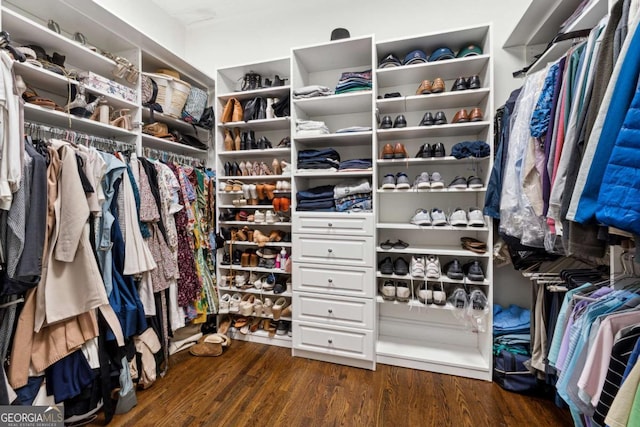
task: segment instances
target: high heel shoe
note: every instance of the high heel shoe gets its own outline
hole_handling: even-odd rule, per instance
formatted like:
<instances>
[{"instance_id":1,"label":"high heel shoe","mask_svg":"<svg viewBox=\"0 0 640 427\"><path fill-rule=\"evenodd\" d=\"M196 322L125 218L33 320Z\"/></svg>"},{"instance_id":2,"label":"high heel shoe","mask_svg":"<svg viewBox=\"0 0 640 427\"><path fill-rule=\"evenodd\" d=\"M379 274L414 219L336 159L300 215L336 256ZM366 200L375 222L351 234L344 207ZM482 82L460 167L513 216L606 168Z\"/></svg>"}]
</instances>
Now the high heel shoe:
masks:
<instances>
[{"instance_id":1,"label":"high heel shoe","mask_svg":"<svg viewBox=\"0 0 640 427\"><path fill-rule=\"evenodd\" d=\"M282 170L280 165L280 161L278 159L274 158L272 162L272 167L274 176L275 175L280 175L282 174Z\"/></svg>"},{"instance_id":2,"label":"high heel shoe","mask_svg":"<svg viewBox=\"0 0 640 427\"><path fill-rule=\"evenodd\" d=\"M247 170L247 169L246 165L244 161L241 161L239 165L239 168L241 172L241 176L248 176L249 174ZM247 196L246 198L248 198Z\"/></svg>"},{"instance_id":3,"label":"high heel shoe","mask_svg":"<svg viewBox=\"0 0 640 427\"><path fill-rule=\"evenodd\" d=\"M238 128L234 128L234 137L233 141L234 149L237 151L239 151L241 146L241 136L240 129Z\"/></svg>"},{"instance_id":4,"label":"high heel shoe","mask_svg":"<svg viewBox=\"0 0 640 427\"><path fill-rule=\"evenodd\" d=\"M260 165L260 174L263 175L273 175L273 173L266 164L267 163L261 162Z\"/></svg>"},{"instance_id":5,"label":"high heel shoe","mask_svg":"<svg viewBox=\"0 0 640 427\"><path fill-rule=\"evenodd\" d=\"M291 169L291 164L283 160L281 162L281 170L282 168L281 174L284 176L290 176L292 168Z\"/></svg>"},{"instance_id":6,"label":"high heel shoe","mask_svg":"<svg viewBox=\"0 0 640 427\"><path fill-rule=\"evenodd\" d=\"M229 129L225 129L224 148L225 151L233 151L235 147L234 146L234 142L233 138Z\"/></svg>"},{"instance_id":7,"label":"high heel shoe","mask_svg":"<svg viewBox=\"0 0 640 427\"><path fill-rule=\"evenodd\" d=\"M114 126L128 130L132 130L131 121L131 115L129 109L119 109L114 112L111 117L110 124Z\"/></svg>"}]
</instances>

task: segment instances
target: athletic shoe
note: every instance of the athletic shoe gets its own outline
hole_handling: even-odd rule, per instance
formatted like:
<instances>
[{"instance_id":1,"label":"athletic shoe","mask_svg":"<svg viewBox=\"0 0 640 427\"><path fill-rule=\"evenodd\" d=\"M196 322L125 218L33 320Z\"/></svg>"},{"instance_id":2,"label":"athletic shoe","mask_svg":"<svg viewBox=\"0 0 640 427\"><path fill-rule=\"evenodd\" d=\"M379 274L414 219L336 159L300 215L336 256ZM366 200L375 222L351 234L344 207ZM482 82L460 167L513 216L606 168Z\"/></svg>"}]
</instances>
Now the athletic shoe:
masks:
<instances>
[{"instance_id":1,"label":"athletic shoe","mask_svg":"<svg viewBox=\"0 0 640 427\"><path fill-rule=\"evenodd\" d=\"M411 260L410 270L411 272L411 276L415 278L424 278L425 274L425 266L424 257L420 256L414 255Z\"/></svg>"},{"instance_id":2,"label":"athletic shoe","mask_svg":"<svg viewBox=\"0 0 640 427\"><path fill-rule=\"evenodd\" d=\"M426 256L426 278L431 279L438 279L440 276L440 263L438 257L433 255Z\"/></svg>"},{"instance_id":3,"label":"athletic shoe","mask_svg":"<svg viewBox=\"0 0 640 427\"><path fill-rule=\"evenodd\" d=\"M387 174L383 177L381 189L395 189L396 187L396 179L394 175L392 174Z\"/></svg>"},{"instance_id":4,"label":"athletic shoe","mask_svg":"<svg viewBox=\"0 0 640 427\"><path fill-rule=\"evenodd\" d=\"M452 226L467 226L468 224L467 216L466 211L461 208L457 207L454 211L449 217L449 221Z\"/></svg>"},{"instance_id":5,"label":"athletic shoe","mask_svg":"<svg viewBox=\"0 0 640 427\"><path fill-rule=\"evenodd\" d=\"M413 224L423 226L430 226L431 224L431 217L428 210L422 209L418 209L412 218L410 222Z\"/></svg>"},{"instance_id":6,"label":"athletic shoe","mask_svg":"<svg viewBox=\"0 0 640 427\"><path fill-rule=\"evenodd\" d=\"M484 217L481 210L480 209L476 207L471 207L473 208L469 208L468 219L468 224L469 226L478 227L483 227L485 226Z\"/></svg>"},{"instance_id":7,"label":"athletic shoe","mask_svg":"<svg viewBox=\"0 0 640 427\"><path fill-rule=\"evenodd\" d=\"M378 265L378 270L383 274L393 274L393 264L391 260L391 257L385 257Z\"/></svg>"},{"instance_id":8,"label":"athletic shoe","mask_svg":"<svg viewBox=\"0 0 640 427\"><path fill-rule=\"evenodd\" d=\"M433 208L431 212L432 225L435 226L442 226L447 225L447 219L445 214L442 210L437 208Z\"/></svg>"},{"instance_id":9,"label":"athletic shoe","mask_svg":"<svg viewBox=\"0 0 640 427\"><path fill-rule=\"evenodd\" d=\"M433 291L427 287L426 282L424 286L424 287L419 289L418 294L418 299L421 303L426 304L432 304L433 302Z\"/></svg>"},{"instance_id":10,"label":"athletic shoe","mask_svg":"<svg viewBox=\"0 0 640 427\"><path fill-rule=\"evenodd\" d=\"M445 187L444 182L439 172L434 172L431 174L430 181L430 187L433 189L442 189Z\"/></svg>"},{"instance_id":11,"label":"athletic shoe","mask_svg":"<svg viewBox=\"0 0 640 427\"><path fill-rule=\"evenodd\" d=\"M419 189L430 188L430 178L428 173L426 172L422 172L421 174L417 176L414 182L413 187L415 189Z\"/></svg>"},{"instance_id":12,"label":"athletic shoe","mask_svg":"<svg viewBox=\"0 0 640 427\"><path fill-rule=\"evenodd\" d=\"M410 299L411 292L409 287L407 283L403 281L398 281L396 284L396 300L397 300L401 302L408 302Z\"/></svg>"},{"instance_id":13,"label":"athletic shoe","mask_svg":"<svg viewBox=\"0 0 640 427\"><path fill-rule=\"evenodd\" d=\"M456 176L449 185L448 188L457 189L467 189L467 179L461 176Z\"/></svg>"},{"instance_id":14,"label":"athletic shoe","mask_svg":"<svg viewBox=\"0 0 640 427\"><path fill-rule=\"evenodd\" d=\"M482 282L485 278L484 273L482 267L477 260L468 263L464 265L463 270L466 275L468 280Z\"/></svg>"},{"instance_id":15,"label":"athletic shoe","mask_svg":"<svg viewBox=\"0 0 640 427\"><path fill-rule=\"evenodd\" d=\"M409 264L402 258L398 257L394 262L393 266L393 270L394 274L401 276L406 276L409 272Z\"/></svg>"},{"instance_id":16,"label":"athletic shoe","mask_svg":"<svg viewBox=\"0 0 640 427\"><path fill-rule=\"evenodd\" d=\"M467 187L471 189L479 189L483 187L483 183L481 179L478 177L474 176L470 176L467 180Z\"/></svg>"},{"instance_id":17,"label":"athletic shoe","mask_svg":"<svg viewBox=\"0 0 640 427\"><path fill-rule=\"evenodd\" d=\"M382 295L382 299L392 301L395 299L396 291L394 282L391 280L385 280L380 288L380 291Z\"/></svg>"},{"instance_id":18,"label":"athletic shoe","mask_svg":"<svg viewBox=\"0 0 640 427\"><path fill-rule=\"evenodd\" d=\"M398 189L409 189L411 186L408 177L405 173L401 172L399 172L396 176L396 183L395 188Z\"/></svg>"},{"instance_id":19,"label":"athletic shoe","mask_svg":"<svg viewBox=\"0 0 640 427\"><path fill-rule=\"evenodd\" d=\"M458 259L454 259L448 263L444 266L444 270L447 277L451 279L458 280L462 280L464 277L463 269Z\"/></svg>"}]
</instances>

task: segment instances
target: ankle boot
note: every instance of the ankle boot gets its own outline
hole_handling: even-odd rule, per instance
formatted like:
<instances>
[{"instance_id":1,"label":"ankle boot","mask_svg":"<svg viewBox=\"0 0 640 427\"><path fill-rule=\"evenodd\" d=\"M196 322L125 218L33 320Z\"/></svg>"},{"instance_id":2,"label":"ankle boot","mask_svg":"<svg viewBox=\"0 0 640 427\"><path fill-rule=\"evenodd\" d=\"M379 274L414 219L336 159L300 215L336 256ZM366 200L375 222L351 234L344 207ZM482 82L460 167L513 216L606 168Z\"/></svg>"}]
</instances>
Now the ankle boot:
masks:
<instances>
[{"instance_id":1,"label":"ankle boot","mask_svg":"<svg viewBox=\"0 0 640 427\"><path fill-rule=\"evenodd\" d=\"M240 150L246 150L247 148L247 143L246 145L247 137L247 132L243 132L242 135L240 145Z\"/></svg>"},{"instance_id":2,"label":"ankle boot","mask_svg":"<svg viewBox=\"0 0 640 427\"><path fill-rule=\"evenodd\" d=\"M246 142L246 149L257 149L258 147L255 137L255 133L252 129L248 134Z\"/></svg>"},{"instance_id":3,"label":"ankle boot","mask_svg":"<svg viewBox=\"0 0 640 427\"><path fill-rule=\"evenodd\" d=\"M236 151L240 150L241 140L241 136L240 129L238 128L234 128L234 148Z\"/></svg>"},{"instance_id":4,"label":"ankle boot","mask_svg":"<svg viewBox=\"0 0 640 427\"><path fill-rule=\"evenodd\" d=\"M231 176L231 163L229 162L225 162L224 167L225 176Z\"/></svg>"},{"instance_id":5,"label":"ankle boot","mask_svg":"<svg viewBox=\"0 0 640 427\"><path fill-rule=\"evenodd\" d=\"M233 151L234 149L234 142L232 137L231 132L229 129L225 129L224 148L225 151Z\"/></svg>"}]
</instances>

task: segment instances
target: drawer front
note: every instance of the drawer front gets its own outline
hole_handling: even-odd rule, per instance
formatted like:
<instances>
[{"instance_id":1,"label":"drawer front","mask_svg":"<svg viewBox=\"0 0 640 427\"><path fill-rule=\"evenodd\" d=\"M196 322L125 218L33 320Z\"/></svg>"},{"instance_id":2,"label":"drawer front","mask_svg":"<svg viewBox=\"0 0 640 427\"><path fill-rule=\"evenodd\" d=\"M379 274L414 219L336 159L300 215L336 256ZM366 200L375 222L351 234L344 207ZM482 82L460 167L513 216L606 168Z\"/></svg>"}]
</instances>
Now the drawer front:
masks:
<instances>
[{"instance_id":1,"label":"drawer front","mask_svg":"<svg viewBox=\"0 0 640 427\"><path fill-rule=\"evenodd\" d=\"M292 274L294 291L311 292L317 292L340 295L371 298L376 294L374 271L372 267L344 267L333 265L304 264L294 261Z\"/></svg>"},{"instance_id":2,"label":"drawer front","mask_svg":"<svg viewBox=\"0 0 640 427\"><path fill-rule=\"evenodd\" d=\"M373 360L374 353L373 332L365 330L360 330L348 328L333 328L320 325L294 321L293 324L293 346L297 349L365 360Z\"/></svg>"},{"instance_id":3,"label":"drawer front","mask_svg":"<svg viewBox=\"0 0 640 427\"><path fill-rule=\"evenodd\" d=\"M308 322L314 322L329 325L345 326L359 328L373 329L374 317L374 307L373 299L361 299L329 296L295 293L293 299L293 312L296 320Z\"/></svg>"},{"instance_id":4,"label":"drawer front","mask_svg":"<svg viewBox=\"0 0 640 427\"><path fill-rule=\"evenodd\" d=\"M372 237L338 236L327 236L327 237L312 235L296 235L293 240L293 260L299 262L310 262L331 264L364 266L373 267L374 250Z\"/></svg>"},{"instance_id":5,"label":"drawer front","mask_svg":"<svg viewBox=\"0 0 640 427\"><path fill-rule=\"evenodd\" d=\"M305 233L329 235L365 235L372 236L374 228L374 218L372 214L339 214L331 216L327 215L307 213L299 213L293 216L293 220L292 229L294 233Z\"/></svg>"}]
</instances>

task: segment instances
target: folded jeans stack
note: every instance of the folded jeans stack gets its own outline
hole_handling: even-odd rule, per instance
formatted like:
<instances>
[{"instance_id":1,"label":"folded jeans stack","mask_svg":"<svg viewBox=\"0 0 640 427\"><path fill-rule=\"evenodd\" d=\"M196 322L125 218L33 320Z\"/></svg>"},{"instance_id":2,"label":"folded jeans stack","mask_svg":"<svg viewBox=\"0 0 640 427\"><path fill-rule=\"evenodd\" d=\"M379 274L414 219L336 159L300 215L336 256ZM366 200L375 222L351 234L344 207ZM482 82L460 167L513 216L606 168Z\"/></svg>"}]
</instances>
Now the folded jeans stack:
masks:
<instances>
[{"instance_id":1,"label":"folded jeans stack","mask_svg":"<svg viewBox=\"0 0 640 427\"><path fill-rule=\"evenodd\" d=\"M363 159L351 159L340 162L338 170L346 172L347 171L351 171L370 170L372 167L372 158L365 158Z\"/></svg>"},{"instance_id":2,"label":"folded jeans stack","mask_svg":"<svg viewBox=\"0 0 640 427\"><path fill-rule=\"evenodd\" d=\"M334 185L324 185L304 190L298 191L296 195L297 203L297 211L335 211L334 190Z\"/></svg>"},{"instance_id":3,"label":"folded jeans stack","mask_svg":"<svg viewBox=\"0 0 640 427\"><path fill-rule=\"evenodd\" d=\"M336 171L340 164L340 156L338 152L332 148L328 148L324 149L318 150L313 149L303 150L298 152L297 167L299 172L318 170L325 170Z\"/></svg>"},{"instance_id":4,"label":"folded jeans stack","mask_svg":"<svg viewBox=\"0 0 640 427\"><path fill-rule=\"evenodd\" d=\"M295 90L293 95L294 99L309 98L325 96L333 95L335 93L331 89L325 86L317 85L310 85L299 88Z\"/></svg>"},{"instance_id":5,"label":"folded jeans stack","mask_svg":"<svg viewBox=\"0 0 640 427\"><path fill-rule=\"evenodd\" d=\"M349 182L335 186L334 190L335 206L336 211L340 212L353 211L372 211L372 188L370 182L366 179L361 179L361 180Z\"/></svg>"},{"instance_id":6,"label":"folded jeans stack","mask_svg":"<svg viewBox=\"0 0 640 427\"><path fill-rule=\"evenodd\" d=\"M365 70L367 71L355 72L346 72L342 73L341 77L336 87L335 92L337 94L367 90L372 90L372 77L371 70Z\"/></svg>"},{"instance_id":7,"label":"folded jeans stack","mask_svg":"<svg viewBox=\"0 0 640 427\"><path fill-rule=\"evenodd\" d=\"M303 120L296 120L296 133L298 136L313 135L321 135L330 133L329 129L323 121Z\"/></svg>"}]
</instances>

